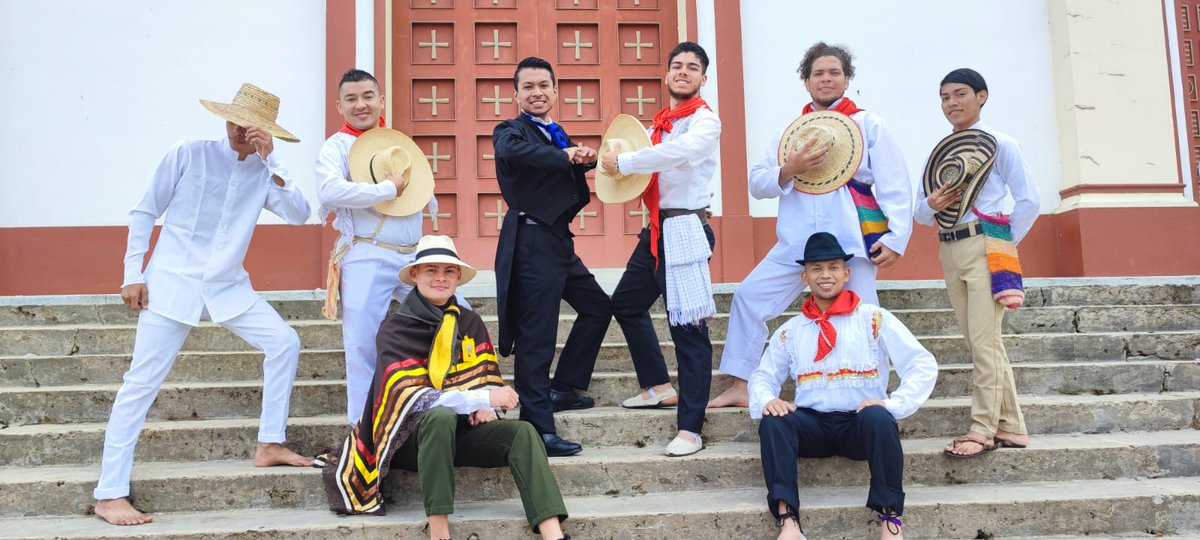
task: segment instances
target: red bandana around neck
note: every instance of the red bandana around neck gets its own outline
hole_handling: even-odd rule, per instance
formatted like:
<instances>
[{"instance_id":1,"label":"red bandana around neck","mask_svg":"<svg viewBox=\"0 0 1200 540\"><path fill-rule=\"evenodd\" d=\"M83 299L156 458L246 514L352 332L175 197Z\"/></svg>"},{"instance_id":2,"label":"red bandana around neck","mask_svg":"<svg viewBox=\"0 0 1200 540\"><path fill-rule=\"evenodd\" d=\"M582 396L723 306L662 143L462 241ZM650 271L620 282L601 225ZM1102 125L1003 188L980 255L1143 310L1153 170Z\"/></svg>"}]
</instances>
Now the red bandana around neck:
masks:
<instances>
[{"instance_id":1,"label":"red bandana around neck","mask_svg":"<svg viewBox=\"0 0 1200 540\"><path fill-rule=\"evenodd\" d=\"M703 98L696 96L673 107L664 107L653 117L651 139L652 143L656 145L661 143L665 133L670 133L673 128L673 120L685 118L693 114L702 107L711 110ZM641 199L647 210L650 227L650 247L651 253L657 263L659 261L658 244L661 233L661 225L659 219L659 192L658 185L659 173L652 173L651 179L646 189L642 194Z\"/></svg>"},{"instance_id":2,"label":"red bandana around neck","mask_svg":"<svg viewBox=\"0 0 1200 540\"><path fill-rule=\"evenodd\" d=\"M342 133L346 133L355 137L359 136L366 131L364 130L359 130L348 122L345 121L338 131ZM379 118L379 127L386 127L386 123L382 114Z\"/></svg>"},{"instance_id":3,"label":"red bandana around neck","mask_svg":"<svg viewBox=\"0 0 1200 540\"><path fill-rule=\"evenodd\" d=\"M860 296L848 289L842 291L825 312L822 312L815 302L814 296L810 294L803 304L801 311L803 315L816 322L820 329L820 333L817 342L817 351L813 362L818 362L827 356L837 344L837 334L835 329L829 321L829 316L852 314L860 304Z\"/></svg>"},{"instance_id":4,"label":"red bandana around neck","mask_svg":"<svg viewBox=\"0 0 1200 540\"><path fill-rule=\"evenodd\" d=\"M838 101L834 107L827 109L828 110L841 113L847 116L849 116L862 110L850 99L843 97ZM811 101L809 104L805 105L802 111L802 116L816 111Z\"/></svg>"}]
</instances>

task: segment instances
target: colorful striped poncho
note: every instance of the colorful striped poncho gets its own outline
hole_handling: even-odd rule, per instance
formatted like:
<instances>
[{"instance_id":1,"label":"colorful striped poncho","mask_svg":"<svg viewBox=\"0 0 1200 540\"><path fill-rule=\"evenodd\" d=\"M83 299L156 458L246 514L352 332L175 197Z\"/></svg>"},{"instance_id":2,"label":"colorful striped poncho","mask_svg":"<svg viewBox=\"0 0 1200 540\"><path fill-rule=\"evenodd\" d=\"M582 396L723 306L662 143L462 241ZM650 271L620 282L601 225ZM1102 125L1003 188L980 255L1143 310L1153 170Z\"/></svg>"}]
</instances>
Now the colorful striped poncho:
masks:
<instances>
[{"instance_id":1,"label":"colorful striped poncho","mask_svg":"<svg viewBox=\"0 0 1200 540\"><path fill-rule=\"evenodd\" d=\"M975 210L976 215L980 218L985 245L986 256L991 279L993 298L1008 310L1015 310L1022 306L1025 295L1021 271L1017 250L1012 238L1009 218L1003 215L991 216Z\"/></svg>"},{"instance_id":2,"label":"colorful striped poncho","mask_svg":"<svg viewBox=\"0 0 1200 540\"><path fill-rule=\"evenodd\" d=\"M856 208L864 241L864 245L868 258L872 257L871 246L889 231L887 224L887 218L883 213L871 189L871 185L852 179L847 185Z\"/></svg>"},{"instance_id":3,"label":"colorful striped poncho","mask_svg":"<svg viewBox=\"0 0 1200 540\"><path fill-rule=\"evenodd\" d=\"M484 322L474 311L458 309L453 303L444 310L431 304L414 290L404 300L399 309L382 323L377 337L378 357L373 383L360 420L339 448L320 457L325 461L322 475L331 510L343 514L384 514L383 499L380 487L389 470L392 457L414 431L421 415L431 408L443 390L466 390L503 385L498 364ZM430 365L442 365L445 373L430 375ZM434 383L440 379L440 389Z\"/></svg>"}]
</instances>

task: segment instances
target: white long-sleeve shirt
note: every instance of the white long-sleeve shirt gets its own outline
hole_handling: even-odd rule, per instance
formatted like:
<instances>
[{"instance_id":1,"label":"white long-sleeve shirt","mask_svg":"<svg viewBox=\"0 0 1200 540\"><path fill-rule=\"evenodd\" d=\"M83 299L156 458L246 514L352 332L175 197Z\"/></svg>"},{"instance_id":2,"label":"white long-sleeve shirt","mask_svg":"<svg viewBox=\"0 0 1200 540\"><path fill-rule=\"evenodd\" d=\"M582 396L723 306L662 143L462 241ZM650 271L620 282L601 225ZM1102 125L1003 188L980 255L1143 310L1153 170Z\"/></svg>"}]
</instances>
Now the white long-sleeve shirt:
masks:
<instances>
[{"instance_id":1,"label":"white long-sleeve shirt","mask_svg":"<svg viewBox=\"0 0 1200 540\"><path fill-rule=\"evenodd\" d=\"M465 391L457 390L442 390L441 394L431 406L436 407L440 406L450 408L458 414L470 414L480 409L491 408L490 401L490 392L494 388L491 387Z\"/></svg>"},{"instance_id":2,"label":"white long-sleeve shirt","mask_svg":"<svg viewBox=\"0 0 1200 540\"><path fill-rule=\"evenodd\" d=\"M994 165L976 199L974 207L987 215L995 216L1004 213L1004 198L1010 192L1015 203L1009 219L1014 243L1019 243L1030 230L1040 211L1039 192L1031 170L1023 158L1016 139L979 122L969 128L984 131L994 136L997 143ZM935 213L928 204L928 195L925 191L924 182L920 182L915 217L917 222L927 225L935 225ZM957 222L963 224L978 221L978 217L972 208Z\"/></svg>"},{"instance_id":3,"label":"white long-sleeve shirt","mask_svg":"<svg viewBox=\"0 0 1200 540\"><path fill-rule=\"evenodd\" d=\"M619 154L617 160L619 171L624 174L659 173L659 208L698 210L709 206L713 189L711 183L716 167L721 126L718 115L708 108L700 108L690 116L673 121L672 131L665 134L661 143L641 150Z\"/></svg>"},{"instance_id":4,"label":"white long-sleeve shirt","mask_svg":"<svg viewBox=\"0 0 1200 540\"><path fill-rule=\"evenodd\" d=\"M252 287L243 263L253 231L264 207L294 225L304 224L312 211L274 151L265 161L255 152L240 162L228 139L202 141L181 141L171 147L154 173L149 189L130 214L123 287L131 284L147 283L150 311L184 324L197 325L204 310L217 322L228 320L248 310L259 298ZM166 217L152 257L143 275L142 266L155 221L165 213ZM284 187L275 185L272 175L283 179Z\"/></svg>"},{"instance_id":5,"label":"white long-sleeve shirt","mask_svg":"<svg viewBox=\"0 0 1200 540\"><path fill-rule=\"evenodd\" d=\"M885 407L897 420L912 415L930 395L936 382L937 366L935 359L894 315L880 307L863 303L852 314L829 317L837 333L836 344L828 356L814 363L820 328L814 321L803 315L792 318L779 328L771 338L758 366L749 378L749 411L753 419L760 419L765 404L779 396L782 383L788 376L796 382L795 406L824 412L856 410L858 404L867 399L882 399ZM901 380L899 387L888 396L889 358Z\"/></svg>"},{"instance_id":6,"label":"white long-sleeve shirt","mask_svg":"<svg viewBox=\"0 0 1200 540\"><path fill-rule=\"evenodd\" d=\"M341 235L339 243L348 241L355 236L372 238L382 219L384 223L376 239L387 243L401 245L417 243L422 235L422 216L420 212L407 216L385 216L371 208L376 204L393 199L397 196L396 186L391 182L372 184L349 181L348 158L349 150L358 137L338 131L323 143L316 162L316 188L320 209L318 213L322 221L331 212L335 214L333 226ZM427 209L432 215L437 213L437 200L432 196Z\"/></svg>"},{"instance_id":7,"label":"white long-sleeve shirt","mask_svg":"<svg viewBox=\"0 0 1200 540\"><path fill-rule=\"evenodd\" d=\"M766 256L789 264L802 257L804 246L810 236L817 232L831 232L847 253L859 257L867 257L856 207L846 186L825 194L815 195L795 191L791 181L779 186L780 165L777 151L786 126L774 138L761 159L751 169L749 175L750 194L757 199L779 198L777 225L778 242ZM903 254L911 237L914 200L914 192L905 161L899 146L880 116L868 111L860 111L850 116L860 129L864 138L865 155L853 179L872 185L880 208L887 218L889 232L879 240L897 254Z\"/></svg>"}]
</instances>

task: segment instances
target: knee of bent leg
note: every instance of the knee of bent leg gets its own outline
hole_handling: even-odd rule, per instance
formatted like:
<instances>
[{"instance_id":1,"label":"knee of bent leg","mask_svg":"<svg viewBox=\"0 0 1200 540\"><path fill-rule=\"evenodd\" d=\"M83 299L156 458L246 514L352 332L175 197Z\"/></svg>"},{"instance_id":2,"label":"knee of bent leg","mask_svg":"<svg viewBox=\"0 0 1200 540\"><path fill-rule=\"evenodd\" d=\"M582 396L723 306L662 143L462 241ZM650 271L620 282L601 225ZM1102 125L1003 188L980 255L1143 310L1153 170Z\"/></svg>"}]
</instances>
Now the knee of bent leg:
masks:
<instances>
[{"instance_id":1,"label":"knee of bent leg","mask_svg":"<svg viewBox=\"0 0 1200 540\"><path fill-rule=\"evenodd\" d=\"M760 440L764 440L791 428L784 417L776 416L763 416L759 424L759 430Z\"/></svg>"},{"instance_id":2,"label":"knee of bent leg","mask_svg":"<svg viewBox=\"0 0 1200 540\"><path fill-rule=\"evenodd\" d=\"M426 434L434 432L455 431L458 419L458 415L449 407L434 407L423 413L419 425L419 431L423 437Z\"/></svg>"},{"instance_id":3,"label":"knee of bent leg","mask_svg":"<svg viewBox=\"0 0 1200 540\"><path fill-rule=\"evenodd\" d=\"M293 327L288 327L287 331L284 334L281 342L283 351L287 354L295 356L298 356L302 345L297 331Z\"/></svg>"},{"instance_id":4,"label":"knee of bent leg","mask_svg":"<svg viewBox=\"0 0 1200 540\"><path fill-rule=\"evenodd\" d=\"M858 412L864 426L875 428L895 429L896 422L893 416L885 407L878 405L873 405L864 408Z\"/></svg>"}]
</instances>

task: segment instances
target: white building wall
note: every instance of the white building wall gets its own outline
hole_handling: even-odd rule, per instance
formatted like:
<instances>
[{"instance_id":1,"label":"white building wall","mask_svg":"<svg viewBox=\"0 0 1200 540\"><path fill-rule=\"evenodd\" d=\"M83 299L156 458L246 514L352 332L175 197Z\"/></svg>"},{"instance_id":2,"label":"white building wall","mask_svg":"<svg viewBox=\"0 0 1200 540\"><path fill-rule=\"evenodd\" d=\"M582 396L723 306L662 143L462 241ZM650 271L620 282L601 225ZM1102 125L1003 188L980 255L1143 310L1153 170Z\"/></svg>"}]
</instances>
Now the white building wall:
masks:
<instances>
[{"instance_id":1,"label":"white building wall","mask_svg":"<svg viewBox=\"0 0 1200 540\"><path fill-rule=\"evenodd\" d=\"M798 116L809 98L796 71L806 49L816 41L847 45L855 57L856 74L847 95L863 108L881 114L904 149L914 187L920 179L928 152L951 130L940 109L937 85L946 73L960 67L976 68L987 80L991 96L983 111L983 121L1017 138L1041 188L1041 212L1051 212L1059 202L1060 168L1054 101L1051 46L1046 1L966 2L959 0L907 0L903 2L880 2L876 0L843 0L835 5L813 0L742 0L741 7L746 88L747 150L751 166L762 157L775 134ZM751 216L776 216L777 201L750 199Z\"/></svg>"},{"instance_id":2,"label":"white building wall","mask_svg":"<svg viewBox=\"0 0 1200 540\"><path fill-rule=\"evenodd\" d=\"M333 105L325 97L325 2L284 0L216 0L173 2L149 0L61 0L13 1L0 1L0 116L5 120L0 135L0 227L88 226L125 225L128 210L140 199L166 149L179 139L216 139L224 136L224 122L200 106L198 98L229 102L242 82L250 82L282 97L279 123L303 140L295 145L276 140L275 148L310 201L314 201L313 162L324 137L325 109ZM272 215L265 214L262 223L282 223Z\"/></svg>"}]
</instances>

